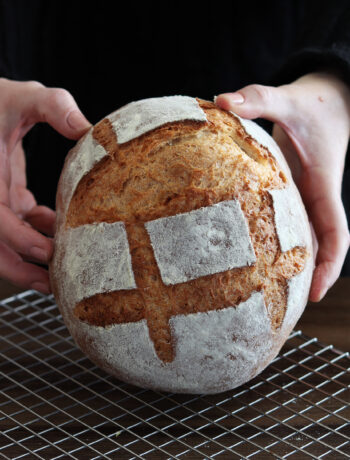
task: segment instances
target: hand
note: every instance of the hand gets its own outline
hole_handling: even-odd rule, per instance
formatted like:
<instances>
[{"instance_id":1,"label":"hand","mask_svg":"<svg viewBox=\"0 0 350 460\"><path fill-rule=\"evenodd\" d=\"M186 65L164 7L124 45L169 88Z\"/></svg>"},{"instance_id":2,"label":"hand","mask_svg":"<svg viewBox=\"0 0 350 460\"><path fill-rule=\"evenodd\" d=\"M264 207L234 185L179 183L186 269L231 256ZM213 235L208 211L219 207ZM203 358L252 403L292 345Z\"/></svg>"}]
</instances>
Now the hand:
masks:
<instances>
[{"instance_id":1,"label":"hand","mask_svg":"<svg viewBox=\"0 0 350 460\"><path fill-rule=\"evenodd\" d=\"M341 198L341 185L345 158L350 132L350 89L335 75L324 72L307 74L290 84L277 87L250 85L234 93L222 94L216 98L217 105L233 112L244 118L265 118L274 122L273 136L283 152L291 168L294 179L299 189L318 240L318 249L314 274L309 297L310 301L318 301L323 297L339 276L350 241L346 217Z\"/></svg>"},{"instance_id":2,"label":"hand","mask_svg":"<svg viewBox=\"0 0 350 460\"><path fill-rule=\"evenodd\" d=\"M29 262L37 262L46 265L52 256L53 246L52 239L44 236L40 231L52 237L55 218L54 211L44 206L38 206L32 194L26 187L25 158L22 146L22 138L32 127L36 122L46 122L61 134L71 139L78 139L90 126L89 122L84 118L71 95L64 89L48 88L37 82L18 82L0 78L0 278L4 278L24 288L31 288L46 293L51 292L47 270Z\"/></svg>"}]
</instances>

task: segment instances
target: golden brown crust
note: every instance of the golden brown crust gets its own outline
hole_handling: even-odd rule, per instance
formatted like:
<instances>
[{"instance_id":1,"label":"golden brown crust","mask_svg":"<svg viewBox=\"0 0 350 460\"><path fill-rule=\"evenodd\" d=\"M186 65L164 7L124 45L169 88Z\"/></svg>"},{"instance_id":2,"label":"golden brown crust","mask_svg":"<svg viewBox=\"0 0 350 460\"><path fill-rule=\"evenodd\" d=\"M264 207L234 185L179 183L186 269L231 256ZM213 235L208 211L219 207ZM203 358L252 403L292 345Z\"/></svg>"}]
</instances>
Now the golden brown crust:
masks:
<instances>
[{"instance_id":1,"label":"golden brown crust","mask_svg":"<svg viewBox=\"0 0 350 460\"><path fill-rule=\"evenodd\" d=\"M173 348L169 326L171 316L234 306L247 299L253 291L263 291L273 327L278 329L286 312L287 280L303 269L307 253L300 247L281 255L274 223L272 200L267 190L286 187L287 179L270 153L247 135L235 117L206 101L198 101L206 114L209 123L185 122L167 124L125 144L118 145L110 123L107 119L95 126L93 136L111 154L91 170L81 181L75 192L68 211L66 222L67 227L76 227L87 223L124 221L126 226L137 290L98 294L82 301L75 308L76 316L89 324L104 326L117 323L132 322L145 318L159 358L166 362L173 360ZM144 222L189 211L230 199L238 199L249 226L250 235L257 259L255 265L203 277L173 286L165 286L161 279Z\"/></svg>"},{"instance_id":2,"label":"golden brown crust","mask_svg":"<svg viewBox=\"0 0 350 460\"><path fill-rule=\"evenodd\" d=\"M210 105L210 109L205 109L209 123L205 124L188 121L168 124L141 136L125 144L118 145L109 120L104 120L95 127L93 132L94 138L107 149L111 157L103 160L90 171L81 181L72 199L67 216L66 223L68 227L76 227L85 223L124 221L146 221L183 212L218 202L238 192L242 194L251 190L257 191L285 187L286 179L272 155L246 134L234 116L205 101L202 108ZM200 195L198 205L194 200ZM244 145L244 152L237 144ZM202 204L204 195L206 203Z\"/></svg>"}]
</instances>

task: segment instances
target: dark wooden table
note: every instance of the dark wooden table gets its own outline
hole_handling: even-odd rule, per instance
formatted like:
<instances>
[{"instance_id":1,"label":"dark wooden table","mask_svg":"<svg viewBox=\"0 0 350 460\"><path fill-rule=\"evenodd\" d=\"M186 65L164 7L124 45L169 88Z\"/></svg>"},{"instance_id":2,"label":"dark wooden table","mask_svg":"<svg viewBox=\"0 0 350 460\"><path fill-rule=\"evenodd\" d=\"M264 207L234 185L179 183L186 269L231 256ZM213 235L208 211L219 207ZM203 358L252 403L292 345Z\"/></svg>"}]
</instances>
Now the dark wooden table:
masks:
<instances>
[{"instance_id":1,"label":"dark wooden table","mask_svg":"<svg viewBox=\"0 0 350 460\"><path fill-rule=\"evenodd\" d=\"M301 329L303 333L312 337L316 337L322 342L333 345L337 348L344 351L350 351L350 277L345 277L339 279L330 290L322 301L318 303L309 303L295 329ZM8 297L16 293L21 292L21 289L12 285L4 280L0 280L0 299Z\"/></svg>"}]
</instances>

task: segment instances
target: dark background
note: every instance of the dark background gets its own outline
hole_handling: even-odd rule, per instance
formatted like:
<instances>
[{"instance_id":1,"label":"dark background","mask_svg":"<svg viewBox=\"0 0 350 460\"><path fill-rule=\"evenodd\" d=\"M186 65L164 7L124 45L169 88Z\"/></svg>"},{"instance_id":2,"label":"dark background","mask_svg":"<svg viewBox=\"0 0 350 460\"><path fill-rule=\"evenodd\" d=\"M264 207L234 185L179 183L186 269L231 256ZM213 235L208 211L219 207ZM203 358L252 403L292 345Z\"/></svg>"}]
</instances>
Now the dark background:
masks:
<instances>
[{"instance_id":1,"label":"dark background","mask_svg":"<svg viewBox=\"0 0 350 460\"><path fill-rule=\"evenodd\" d=\"M308 72L327 69L336 71L350 85L350 1L281 0L233 2L212 2L208 7L201 3L161 2L130 2L121 9L117 2L97 2L30 0L0 0L0 75L17 80L37 80L51 87L64 87L72 93L86 117L94 124L110 112L131 101L148 97L181 94L212 100L219 93L235 90L252 83L277 85L290 82ZM73 143L63 138L47 125L39 124L26 136L24 142L27 158L28 185L35 195L39 203L54 207L56 187L65 156ZM350 199L350 178L349 155L347 155L343 186L343 198L349 219ZM343 274L350 274L349 256L343 268ZM267 123L263 123L268 130L272 127Z\"/></svg>"}]
</instances>

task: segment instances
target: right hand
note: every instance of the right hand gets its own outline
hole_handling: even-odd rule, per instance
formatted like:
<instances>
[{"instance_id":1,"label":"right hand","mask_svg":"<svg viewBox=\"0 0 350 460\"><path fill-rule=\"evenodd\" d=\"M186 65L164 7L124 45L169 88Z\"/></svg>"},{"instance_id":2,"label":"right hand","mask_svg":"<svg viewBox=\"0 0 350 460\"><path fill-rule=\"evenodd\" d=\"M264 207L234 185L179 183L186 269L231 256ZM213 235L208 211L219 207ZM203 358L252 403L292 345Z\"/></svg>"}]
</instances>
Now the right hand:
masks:
<instances>
[{"instance_id":1,"label":"right hand","mask_svg":"<svg viewBox=\"0 0 350 460\"><path fill-rule=\"evenodd\" d=\"M53 251L53 243L52 239L43 235L53 236L55 217L55 212L44 206L38 206L34 197L26 186L25 159L22 143L22 137L38 122L46 122L62 135L70 139L77 140L89 129L91 125L82 114L72 96L68 91L58 88L48 88L36 81L20 82L0 78L0 278L4 278L21 287L35 289L44 293L50 293L49 279L47 270L30 262L37 262L45 265L49 262Z\"/></svg>"},{"instance_id":2,"label":"right hand","mask_svg":"<svg viewBox=\"0 0 350 460\"><path fill-rule=\"evenodd\" d=\"M341 196L341 186L347 149L350 133L350 87L337 74L325 71L307 74L288 84L277 87L250 85L239 90L236 94L228 93L218 96L216 102L220 107L233 112L244 118L264 118L274 122L273 136L281 148L292 170L294 179L299 189L315 232L318 245L315 268L309 296L309 301L319 301L338 278L350 243L350 238L346 215Z\"/></svg>"}]
</instances>

